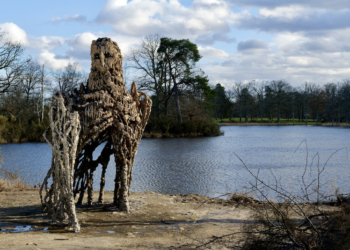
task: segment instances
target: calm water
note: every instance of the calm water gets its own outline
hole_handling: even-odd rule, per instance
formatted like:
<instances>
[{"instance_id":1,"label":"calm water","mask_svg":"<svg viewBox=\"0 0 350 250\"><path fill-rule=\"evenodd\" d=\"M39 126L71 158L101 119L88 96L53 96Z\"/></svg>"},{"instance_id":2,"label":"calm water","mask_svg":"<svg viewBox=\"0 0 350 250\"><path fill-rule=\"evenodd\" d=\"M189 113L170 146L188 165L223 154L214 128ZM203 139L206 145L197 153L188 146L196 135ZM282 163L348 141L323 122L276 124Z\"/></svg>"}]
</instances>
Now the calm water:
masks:
<instances>
[{"instance_id":1,"label":"calm water","mask_svg":"<svg viewBox=\"0 0 350 250\"><path fill-rule=\"evenodd\" d=\"M328 181L327 189L341 188L343 192L350 192L350 160L348 153L350 146L350 128L339 128L303 126L256 126L236 127L221 127L226 135L220 137L200 138L142 139L135 161L133 174L132 191L151 191L168 194L183 193L197 193L211 197L230 191L241 191L245 187L249 186L248 182L253 180L250 175L234 153L238 155L255 174L260 169L259 176L266 181L273 181L271 170L282 183L289 188L296 191L300 190L301 179L308 153L309 171L312 158L318 152L320 157L318 164L322 167L330 156L336 151L340 149L328 162L322 177L323 182ZM1 145L1 152L4 158L3 167L10 171L15 171L32 185L42 182L50 166L51 160L51 148L45 143L25 143L21 144L7 144ZM115 177L114 159L109 164L106 177L106 190L113 190L113 181ZM308 170L307 178L313 178L317 172L317 157L311 167L311 177ZM98 190L99 184L100 166L94 184L94 189ZM306 150L305 143L294 153L298 146L305 139L309 150ZM95 152L94 157L98 158L98 153Z\"/></svg>"}]
</instances>

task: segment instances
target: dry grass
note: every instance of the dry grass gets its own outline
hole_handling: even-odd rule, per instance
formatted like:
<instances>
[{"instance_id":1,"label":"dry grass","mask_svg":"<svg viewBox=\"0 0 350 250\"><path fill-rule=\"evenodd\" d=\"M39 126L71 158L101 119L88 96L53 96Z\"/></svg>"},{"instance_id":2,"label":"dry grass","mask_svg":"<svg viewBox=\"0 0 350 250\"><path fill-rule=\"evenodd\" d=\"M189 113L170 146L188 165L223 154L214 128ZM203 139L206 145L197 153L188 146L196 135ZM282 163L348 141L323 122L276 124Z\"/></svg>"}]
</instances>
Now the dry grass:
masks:
<instances>
[{"instance_id":1,"label":"dry grass","mask_svg":"<svg viewBox=\"0 0 350 250\"><path fill-rule=\"evenodd\" d=\"M29 188L30 186L26 183L24 182L19 178L12 180L11 180L0 178L0 191L3 190L17 188L21 189L24 188Z\"/></svg>"},{"instance_id":2,"label":"dry grass","mask_svg":"<svg viewBox=\"0 0 350 250\"><path fill-rule=\"evenodd\" d=\"M0 181L0 191L10 189L18 188L20 189L25 188L29 188L30 186L18 176L17 172L13 173L10 172L0 167L0 174L1 172Z\"/></svg>"},{"instance_id":3,"label":"dry grass","mask_svg":"<svg viewBox=\"0 0 350 250\"><path fill-rule=\"evenodd\" d=\"M229 199L230 200L237 202L239 204L251 204L260 203L260 201L255 199L254 198L252 195L245 192L237 193L236 191L235 193L231 193Z\"/></svg>"}]
</instances>

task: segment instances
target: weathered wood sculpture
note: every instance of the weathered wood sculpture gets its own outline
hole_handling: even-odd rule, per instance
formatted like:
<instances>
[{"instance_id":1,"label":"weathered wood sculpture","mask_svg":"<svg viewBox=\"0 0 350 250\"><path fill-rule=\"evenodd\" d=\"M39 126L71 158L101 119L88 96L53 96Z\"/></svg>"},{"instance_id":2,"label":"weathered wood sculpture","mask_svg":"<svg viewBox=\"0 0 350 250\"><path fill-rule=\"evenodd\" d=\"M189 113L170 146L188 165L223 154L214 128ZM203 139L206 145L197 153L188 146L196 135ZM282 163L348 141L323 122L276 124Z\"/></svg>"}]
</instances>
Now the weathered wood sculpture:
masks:
<instances>
[{"instance_id":1,"label":"weathered wood sculpture","mask_svg":"<svg viewBox=\"0 0 350 250\"><path fill-rule=\"evenodd\" d=\"M53 152L51 167L46 176L40 191L41 200L45 209L54 222L64 222L66 219L76 232L80 232L80 228L75 209L75 197L79 194L78 203L82 204L86 189L88 194L88 205L92 204L93 174L99 164L103 167L100 183L100 190L98 202L102 203L105 183L105 175L110 156L114 154L116 166L116 173L114 193L114 204L122 211L129 212L129 204L128 200L129 190L132 178L132 170L136 152L150 113L152 102L146 94L138 91L135 83L132 84L131 93L127 93L123 80L122 56L118 45L109 38L100 38L92 42L91 49L92 66L87 85L81 85L79 90L75 89L69 93L65 92L59 92L54 94L51 101L49 114L50 120L50 125L44 135ZM103 143L105 144L100 156L93 161L93 151ZM51 130L51 137L47 132ZM51 177L51 186L48 182Z\"/></svg>"}]
</instances>

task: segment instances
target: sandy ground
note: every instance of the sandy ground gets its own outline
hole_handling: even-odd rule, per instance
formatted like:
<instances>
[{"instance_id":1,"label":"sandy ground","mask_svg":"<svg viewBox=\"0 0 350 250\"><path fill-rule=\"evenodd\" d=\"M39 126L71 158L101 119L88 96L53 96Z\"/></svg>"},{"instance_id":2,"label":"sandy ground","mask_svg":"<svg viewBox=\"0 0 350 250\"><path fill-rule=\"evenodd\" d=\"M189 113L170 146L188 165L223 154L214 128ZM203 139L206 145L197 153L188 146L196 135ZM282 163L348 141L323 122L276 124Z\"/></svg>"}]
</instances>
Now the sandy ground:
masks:
<instances>
[{"instance_id":1,"label":"sandy ground","mask_svg":"<svg viewBox=\"0 0 350 250\"><path fill-rule=\"evenodd\" d=\"M46 215L42 213L38 189L24 189L20 190L7 190L0 192L0 249L177 249L187 249L199 247L203 249L208 247L212 249L226 249L235 244L238 238L223 241L219 240L205 246L200 246L222 235L240 231L242 222L249 219L251 211L231 201L209 198L194 194L184 195L163 195L150 192L134 193L130 194L131 213L118 212L110 203L112 202L112 192L105 192L105 204L95 204L91 207L83 206L77 206L77 213L81 226L81 233L73 233L69 227L52 225ZM97 199L97 193L93 196Z\"/></svg>"}]
</instances>

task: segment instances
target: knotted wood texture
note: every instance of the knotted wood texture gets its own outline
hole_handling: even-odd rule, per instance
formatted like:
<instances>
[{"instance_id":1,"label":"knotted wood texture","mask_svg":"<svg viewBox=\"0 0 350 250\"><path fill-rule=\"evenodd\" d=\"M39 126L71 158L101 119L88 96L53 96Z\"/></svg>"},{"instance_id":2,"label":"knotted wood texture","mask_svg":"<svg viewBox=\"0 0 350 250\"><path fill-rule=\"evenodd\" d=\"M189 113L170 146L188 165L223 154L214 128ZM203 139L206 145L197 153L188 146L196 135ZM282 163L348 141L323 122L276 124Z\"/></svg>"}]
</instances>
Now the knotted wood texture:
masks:
<instances>
[{"instance_id":1,"label":"knotted wood texture","mask_svg":"<svg viewBox=\"0 0 350 250\"><path fill-rule=\"evenodd\" d=\"M71 93L61 92L55 93L50 103L50 126L44 135L52 150L52 163L40 191L41 200L44 207L54 222L67 222L72 225L75 232L79 232L80 228L75 211L74 199L79 195L78 204L82 204L84 196L87 189L87 203L91 206L93 199L93 175L98 166L102 165L102 172L98 202L102 204L105 181L105 174L111 155L115 156L116 172L114 195L114 204L122 211L129 212L128 196L132 178L132 170L135 156L145 127L149 117L152 103L150 99L145 93L137 91L136 83L132 84L131 93L127 93L123 79L122 56L118 45L109 38L100 38L92 42L91 49L92 66L87 85L81 85L79 90L75 89ZM94 161L93 153L97 147L104 143L105 144L100 156ZM51 137L46 133L51 130Z\"/></svg>"}]
</instances>

